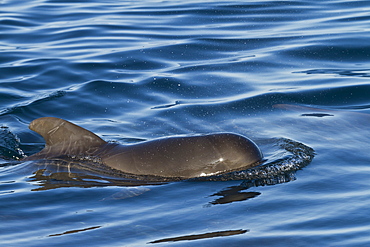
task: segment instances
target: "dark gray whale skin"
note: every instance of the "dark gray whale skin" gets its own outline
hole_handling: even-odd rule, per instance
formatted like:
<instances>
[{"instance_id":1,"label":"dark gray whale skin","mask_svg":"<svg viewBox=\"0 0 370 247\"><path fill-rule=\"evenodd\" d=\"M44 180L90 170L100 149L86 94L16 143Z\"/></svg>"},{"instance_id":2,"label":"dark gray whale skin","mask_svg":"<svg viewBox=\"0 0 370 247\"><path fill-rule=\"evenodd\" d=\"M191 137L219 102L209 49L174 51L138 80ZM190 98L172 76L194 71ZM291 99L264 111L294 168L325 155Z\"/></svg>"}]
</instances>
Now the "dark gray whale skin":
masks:
<instances>
[{"instance_id":1,"label":"dark gray whale skin","mask_svg":"<svg viewBox=\"0 0 370 247\"><path fill-rule=\"evenodd\" d=\"M215 175L240 170L244 170L257 165L261 163L263 157L261 152L257 145L249 139L243 136L231 133L220 133L203 135L174 137L162 138L130 145L122 145L114 143L108 143L93 133L81 127L62 119L51 117L44 117L35 120L30 123L29 128L42 136L45 140L46 144L44 148L39 152L23 159L24 161L32 160L53 159L61 157L87 157L96 158L107 167L115 169L125 173L136 175L155 176L171 178L172 177L186 179L198 177Z\"/></svg>"}]
</instances>

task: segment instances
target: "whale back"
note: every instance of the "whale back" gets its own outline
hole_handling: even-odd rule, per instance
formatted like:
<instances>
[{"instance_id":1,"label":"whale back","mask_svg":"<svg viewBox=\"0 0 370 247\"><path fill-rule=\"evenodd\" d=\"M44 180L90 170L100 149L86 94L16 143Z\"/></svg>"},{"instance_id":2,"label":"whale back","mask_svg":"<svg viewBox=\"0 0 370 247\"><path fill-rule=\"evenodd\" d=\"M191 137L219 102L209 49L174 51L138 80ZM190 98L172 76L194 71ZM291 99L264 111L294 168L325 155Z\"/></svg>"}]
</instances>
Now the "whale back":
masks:
<instances>
[{"instance_id":1,"label":"whale back","mask_svg":"<svg viewBox=\"0 0 370 247\"><path fill-rule=\"evenodd\" d=\"M141 175L153 175L163 177L171 177L188 178L213 175L245 169L258 165L262 160L263 156L257 145L249 139L243 136L231 133L219 133L214 134L191 136L163 138L126 146L117 145L102 157L104 163L108 166L127 173Z\"/></svg>"},{"instance_id":2,"label":"whale back","mask_svg":"<svg viewBox=\"0 0 370 247\"><path fill-rule=\"evenodd\" d=\"M46 143L45 148L38 153L26 158L26 160L31 160L45 158L49 158L66 155L70 156L87 155L93 154L102 145L106 144L106 142L93 133L81 127L62 119L51 117L43 117L35 120L30 123L29 128L42 136Z\"/></svg>"}]
</instances>

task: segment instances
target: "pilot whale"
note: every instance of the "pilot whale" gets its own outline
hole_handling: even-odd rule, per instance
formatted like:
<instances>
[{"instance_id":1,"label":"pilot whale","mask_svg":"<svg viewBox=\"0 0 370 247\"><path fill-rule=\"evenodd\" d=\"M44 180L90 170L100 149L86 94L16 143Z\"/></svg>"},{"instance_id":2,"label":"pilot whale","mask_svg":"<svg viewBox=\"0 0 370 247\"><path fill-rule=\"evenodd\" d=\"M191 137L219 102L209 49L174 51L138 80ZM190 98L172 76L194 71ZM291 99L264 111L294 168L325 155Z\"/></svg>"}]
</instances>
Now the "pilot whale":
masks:
<instances>
[{"instance_id":1,"label":"pilot whale","mask_svg":"<svg viewBox=\"0 0 370 247\"><path fill-rule=\"evenodd\" d=\"M127 174L186 179L206 176L210 176L247 169L262 163L263 156L257 145L251 140L243 136L232 133L220 133L190 136L182 136L163 138L126 145L106 142L94 133L63 119L51 117L44 117L33 120L28 127L42 136L46 142L45 146L40 152L24 158L25 161L36 160L68 159L74 157L82 157L81 162L86 158L97 160L107 167Z\"/></svg>"}]
</instances>

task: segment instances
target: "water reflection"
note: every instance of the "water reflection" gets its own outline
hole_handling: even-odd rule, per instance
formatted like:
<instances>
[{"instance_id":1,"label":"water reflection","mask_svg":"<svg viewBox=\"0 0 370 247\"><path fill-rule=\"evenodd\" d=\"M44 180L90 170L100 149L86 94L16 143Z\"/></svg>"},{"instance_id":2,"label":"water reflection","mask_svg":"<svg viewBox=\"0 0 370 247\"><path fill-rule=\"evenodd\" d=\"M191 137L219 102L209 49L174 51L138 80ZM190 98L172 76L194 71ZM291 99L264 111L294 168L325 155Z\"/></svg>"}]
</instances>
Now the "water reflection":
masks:
<instances>
[{"instance_id":1,"label":"water reflection","mask_svg":"<svg viewBox=\"0 0 370 247\"><path fill-rule=\"evenodd\" d=\"M60 236L68 234L76 233L85 231L97 229L101 227L102 226L93 226L95 227L83 228L85 229L72 230L66 231L62 233L57 234L53 234L47 236L49 237Z\"/></svg>"},{"instance_id":2,"label":"water reflection","mask_svg":"<svg viewBox=\"0 0 370 247\"><path fill-rule=\"evenodd\" d=\"M305 116L318 117L322 117L333 116L335 116L331 114L319 113L307 113L305 114L301 114L301 116Z\"/></svg>"},{"instance_id":3,"label":"water reflection","mask_svg":"<svg viewBox=\"0 0 370 247\"><path fill-rule=\"evenodd\" d=\"M65 172L54 172L50 173L47 169L40 169L33 173L33 175L29 177L29 181L33 183L39 187L31 190L36 191L48 190L66 187L72 187L89 188L94 187L117 186L125 186L129 187L133 186L154 185L165 184L162 182L157 182L134 180L128 180L111 178L86 174L79 173Z\"/></svg>"},{"instance_id":4,"label":"water reflection","mask_svg":"<svg viewBox=\"0 0 370 247\"><path fill-rule=\"evenodd\" d=\"M202 234L188 235L170 238L166 238L149 242L153 244L155 243L172 242L190 240L196 240L210 238L228 236L237 235L246 233L249 230L245 230L241 229L239 230L233 230L221 231L206 233Z\"/></svg>"},{"instance_id":5,"label":"water reflection","mask_svg":"<svg viewBox=\"0 0 370 247\"><path fill-rule=\"evenodd\" d=\"M210 205L225 204L226 204L239 201L244 201L258 196L262 193L258 192L242 192L240 191L248 189L244 184L244 183L240 184L242 185L228 187L218 192L211 195L212 196L219 196L221 197L214 200L209 203Z\"/></svg>"}]
</instances>

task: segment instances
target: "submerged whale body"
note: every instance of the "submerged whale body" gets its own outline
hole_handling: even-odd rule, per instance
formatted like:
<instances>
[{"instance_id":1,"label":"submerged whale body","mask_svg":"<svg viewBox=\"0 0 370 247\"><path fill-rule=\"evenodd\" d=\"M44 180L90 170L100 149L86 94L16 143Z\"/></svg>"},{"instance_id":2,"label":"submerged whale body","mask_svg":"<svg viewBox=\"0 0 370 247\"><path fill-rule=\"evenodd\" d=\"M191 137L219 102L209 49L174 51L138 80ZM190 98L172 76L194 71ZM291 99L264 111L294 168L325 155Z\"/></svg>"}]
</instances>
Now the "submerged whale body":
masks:
<instances>
[{"instance_id":1,"label":"submerged whale body","mask_svg":"<svg viewBox=\"0 0 370 247\"><path fill-rule=\"evenodd\" d=\"M51 117L42 117L31 122L29 128L39 134L45 139L46 145L41 151L26 158L23 160L36 160L75 157L87 157L97 160L107 167L128 174L171 178L172 177L186 179L220 174L247 169L260 164L262 160L262 153L256 144L246 137L230 133L222 133L182 137L171 137L152 140L130 145L122 145L114 143L108 143L93 133L81 127L62 119Z\"/></svg>"}]
</instances>

